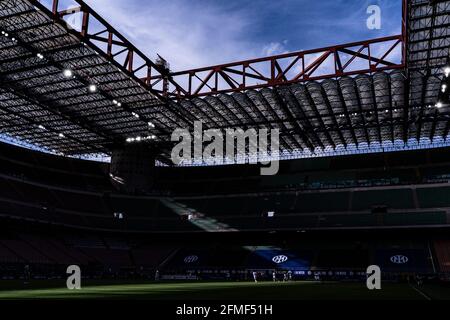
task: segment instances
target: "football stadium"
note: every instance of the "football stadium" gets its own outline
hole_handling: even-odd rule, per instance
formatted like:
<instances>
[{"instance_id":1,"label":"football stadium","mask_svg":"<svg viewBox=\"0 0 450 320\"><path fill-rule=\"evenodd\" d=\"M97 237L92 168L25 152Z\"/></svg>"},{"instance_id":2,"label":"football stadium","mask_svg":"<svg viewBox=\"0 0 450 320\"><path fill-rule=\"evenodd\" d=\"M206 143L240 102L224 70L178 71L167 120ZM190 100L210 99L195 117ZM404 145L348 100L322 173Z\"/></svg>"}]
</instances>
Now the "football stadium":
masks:
<instances>
[{"instance_id":1,"label":"football stadium","mask_svg":"<svg viewBox=\"0 0 450 320\"><path fill-rule=\"evenodd\" d=\"M378 36L342 41L348 37L327 37L326 32L313 43L323 43L314 48L299 44L296 50L270 51L258 57L209 66L199 65L182 71L171 66L170 58L147 54L130 40L127 34L153 32L152 24L133 31L103 17L109 9L93 10L96 1L69 0L0 0L0 300L35 299L79 299L212 300L383 300L450 300L450 47L450 1L428 0L391 0L396 34L377 27L378 2L360 1L364 18L355 25L360 29L379 29ZM322 30L319 23L295 31L311 38ZM191 41L188 29L185 42Z\"/></svg>"}]
</instances>

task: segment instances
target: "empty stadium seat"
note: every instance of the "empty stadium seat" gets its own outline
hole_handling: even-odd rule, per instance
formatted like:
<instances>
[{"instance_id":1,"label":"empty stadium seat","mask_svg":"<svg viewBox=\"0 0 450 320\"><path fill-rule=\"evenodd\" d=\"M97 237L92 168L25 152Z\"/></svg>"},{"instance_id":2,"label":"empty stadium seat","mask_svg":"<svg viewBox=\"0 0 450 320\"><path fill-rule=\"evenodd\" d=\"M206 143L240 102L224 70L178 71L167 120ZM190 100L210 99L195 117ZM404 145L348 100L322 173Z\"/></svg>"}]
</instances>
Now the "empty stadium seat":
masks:
<instances>
[{"instance_id":1,"label":"empty stadium seat","mask_svg":"<svg viewBox=\"0 0 450 320\"><path fill-rule=\"evenodd\" d=\"M395 225L399 226L404 225L404 226L411 225L441 225L447 223L446 212L406 212L404 213L388 213L383 216L384 221L384 225Z\"/></svg>"},{"instance_id":2,"label":"empty stadium seat","mask_svg":"<svg viewBox=\"0 0 450 320\"><path fill-rule=\"evenodd\" d=\"M420 207L425 208L447 207L450 206L450 187L429 187L425 188L417 188L417 195Z\"/></svg>"},{"instance_id":3,"label":"empty stadium seat","mask_svg":"<svg viewBox=\"0 0 450 320\"><path fill-rule=\"evenodd\" d=\"M353 193L352 210L365 210L370 209L374 206L387 206L388 208L399 209L414 208L413 196L411 189L393 189L388 187L381 190L372 190L356 191Z\"/></svg>"}]
</instances>

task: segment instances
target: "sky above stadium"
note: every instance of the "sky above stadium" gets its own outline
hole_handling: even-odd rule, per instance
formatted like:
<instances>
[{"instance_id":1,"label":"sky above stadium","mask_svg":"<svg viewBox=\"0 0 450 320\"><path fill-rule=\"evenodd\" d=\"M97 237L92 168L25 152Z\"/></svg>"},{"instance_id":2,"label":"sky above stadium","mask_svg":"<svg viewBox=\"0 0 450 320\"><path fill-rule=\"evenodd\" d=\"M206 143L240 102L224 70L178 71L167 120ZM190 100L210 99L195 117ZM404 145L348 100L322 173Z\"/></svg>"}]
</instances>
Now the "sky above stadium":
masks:
<instances>
[{"instance_id":1,"label":"sky above stadium","mask_svg":"<svg viewBox=\"0 0 450 320\"><path fill-rule=\"evenodd\" d=\"M369 1L351 0L179 0L85 0L101 15L147 55L153 59L158 53L170 62L172 70L179 70L252 58L361 40L400 33L401 11L401 0L375 0ZM366 19L370 16L366 12L368 6L376 4L381 8L381 30L369 30L366 26Z\"/></svg>"}]
</instances>

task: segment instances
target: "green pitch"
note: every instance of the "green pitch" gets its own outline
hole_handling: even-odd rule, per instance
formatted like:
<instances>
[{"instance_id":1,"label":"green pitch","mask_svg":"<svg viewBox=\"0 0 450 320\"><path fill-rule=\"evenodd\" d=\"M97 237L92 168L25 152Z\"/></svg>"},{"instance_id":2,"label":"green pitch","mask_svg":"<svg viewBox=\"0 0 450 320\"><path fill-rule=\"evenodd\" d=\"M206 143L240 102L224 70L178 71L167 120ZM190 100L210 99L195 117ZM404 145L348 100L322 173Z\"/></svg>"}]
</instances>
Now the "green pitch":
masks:
<instances>
[{"instance_id":1,"label":"green pitch","mask_svg":"<svg viewBox=\"0 0 450 320\"><path fill-rule=\"evenodd\" d=\"M180 300L205 299L219 300L223 299L242 300L267 300L297 300L320 299L354 299L414 299L423 300L427 297L407 284L397 284L385 283L380 290L368 290L363 283L339 283L329 282L325 283L303 282L279 282L275 283L269 282L200 282L178 283L146 283L142 284L82 285L81 290L67 290L63 283L47 283L48 288L33 288L37 286L45 286L45 283L31 284L29 288L20 290L0 289L0 299L158 299L167 300L176 299ZM449 298L450 295L442 296L442 290L435 290L431 288L426 295L433 298ZM432 296L434 292L441 292L441 296Z\"/></svg>"}]
</instances>

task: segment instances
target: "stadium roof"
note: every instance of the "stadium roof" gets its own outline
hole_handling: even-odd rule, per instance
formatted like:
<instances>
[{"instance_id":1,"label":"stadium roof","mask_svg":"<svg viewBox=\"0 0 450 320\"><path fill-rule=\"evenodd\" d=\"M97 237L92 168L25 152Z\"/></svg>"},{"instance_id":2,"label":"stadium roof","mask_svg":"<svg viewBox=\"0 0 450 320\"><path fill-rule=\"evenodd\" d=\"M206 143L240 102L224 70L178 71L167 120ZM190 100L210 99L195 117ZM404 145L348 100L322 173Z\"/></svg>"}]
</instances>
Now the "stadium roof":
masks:
<instances>
[{"instance_id":1,"label":"stadium roof","mask_svg":"<svg viewBox=\"0 0 450 320\"><path fill-rule=\"evenodd\" d=\"M194 121L201 120L205 128L279 128L281 133L280 145L283 152L299 154L316 150L340 150L389 142L394 143L446 137L449 130L448 91L442 90L442 84L450 85L444 74L444 67L449 64L450 42L450 1L410 1L403 20L404 34L336 46L179 72L170 72L162 59L159 63L152 62L81 0L72 1L76 6L65 8L56 0L40 2L35 0L4 0L0 4L0 133L55 152L71 155L102 153L109 154L114 146L123 144L131 137L146 137L157 142L163 159L170 151L170 135L175 128L192 128Z\"/></svg>"},{"instance_id":2,"label":"stadium roof","mask_svg":"<svg viewBox=\"0 0 450 320\"><path fill-rule=\"evenodd\" d=\"M107 48L105 53L100 47L99 35L86 37L63 20L65 16L62 10L56 15L43 5L36 1L9 0L0 2L0 28L2 32L0 39L0 60L1 82L0 95L1 111L0 120L2 132L40 146L66 154L109 153L113 145L123 143L129 136L148 136L151 128L155 134L167 134L183 121L158 98L159 93L146 87L128 68L130 57L136 60L143 54L137 53L132 56L128 54L128 48L134 49L125 39L120 39L117 32L92 11L90 19L96 21L92 23L91 32L99 33L95 29L107 30L115 45L113 51ZM70 9L68 14L83 15L78 9ZM156 73L157 66L150 66ZM141 58L143 64L148 63Z\"/></svg>"}]
</instances>

